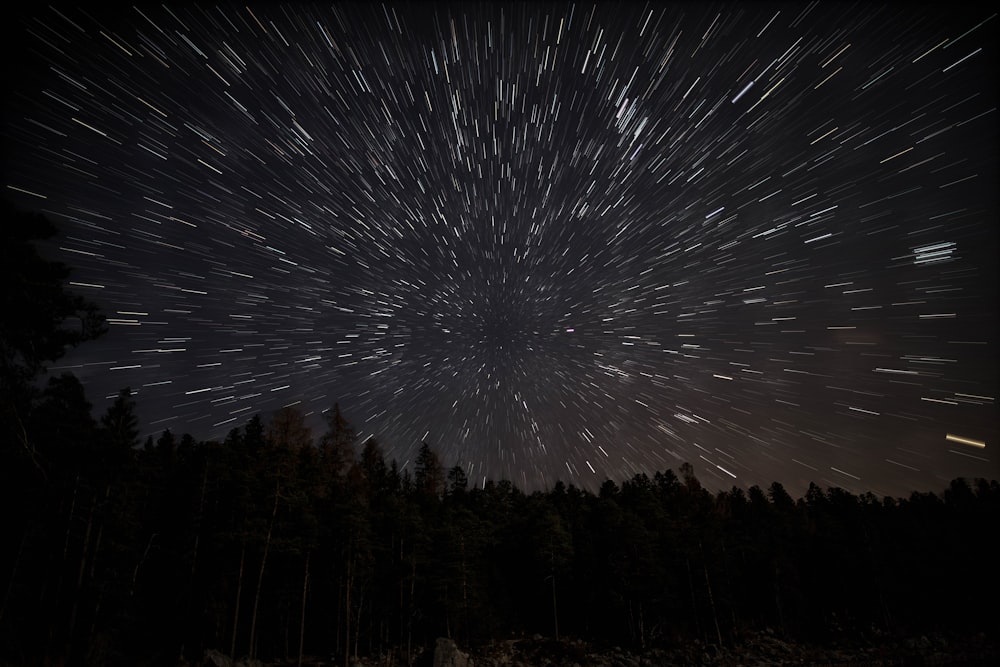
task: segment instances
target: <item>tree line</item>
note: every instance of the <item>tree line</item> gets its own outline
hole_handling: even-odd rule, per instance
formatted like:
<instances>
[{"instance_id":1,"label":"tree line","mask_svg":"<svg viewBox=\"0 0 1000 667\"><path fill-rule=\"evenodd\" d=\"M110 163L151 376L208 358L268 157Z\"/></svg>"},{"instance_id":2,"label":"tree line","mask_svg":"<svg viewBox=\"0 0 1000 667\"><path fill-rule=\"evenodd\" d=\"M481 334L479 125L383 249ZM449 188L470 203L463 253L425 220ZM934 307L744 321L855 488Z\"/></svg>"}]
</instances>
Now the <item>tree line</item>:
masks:
<instances>
[{"instance_id":1,"label":"tree line","mask_svg":"<svg viewBox=\"0 0 1000 667\"><path fill-rule=\"evenodd\" d=\"M563 483L528 495L506 480L470 487L462 465L446 466L425 442L412 468L387 459L375 438L361 443L337 404L325 413L325 430L317 438L296 406L253 417L218 442L168 432L140 441L137 403L126 388L98 419L78 378L66 374L39 383L43 367L70 347L102 334L104 324L94 306L63 291L67 269L34 255L32 242L52 231L34 219L4 226L3 312L23 315L0 323L0 424L4 538L0 543L0 660L20 664L179 664L214 648L230 655L301 663L304 656L320 656L348 666L354 656L382 656L388 664L411 664L419 649L446 635L467 646L524 635L565 636L640 648L699 640L724 645L758 629L771 628L793 638L822 642L847 637L933 633L997 633L997 527L1000 523L1000 486L996 481L956 479L940 494L916 492L906 499L881 498L811 485L803 498L793 499L780 484L713 493L702 487L689 466L604 484L596 494Z\"/></svg>"},{"instance_id":2,"label":"tree line","mask_svg":"<svg viewBox=\"0 0 1000 667\"><path fill-rule=\"evenodd\" d=\"M30 663L67 658L79 664L172 664L214 648L232 655L296 661L303 655L334 656L346 665L353 656L395 655L398 665L441 635L469 645L527 634L572 636L639 648L698 639L723 645L766 626L812 642L869 634L995 631L997 585L995 537L1000 499L998 482L954 480L942 496L927 492L896 500L813 486L796 501L778 484L712 493L701 486L689 467L604 484L597 494L558 483L550 491L526 494L505 480L470 488L462 466L445 469L431 447L424 443L412 472L386 459L373 438L355 456L353 432L337 406L328 412L327 431L315 441L296 407L279 409L266 422L256 415L221 441L200 442L168 432L139 444L134 400L125 390L99 420L93 419L80 382L68 375L49 380L29 423L45 475L26 459L5 462L20 469L8 488L2 647L8 659Z\"/></svg>"}]
</instances>

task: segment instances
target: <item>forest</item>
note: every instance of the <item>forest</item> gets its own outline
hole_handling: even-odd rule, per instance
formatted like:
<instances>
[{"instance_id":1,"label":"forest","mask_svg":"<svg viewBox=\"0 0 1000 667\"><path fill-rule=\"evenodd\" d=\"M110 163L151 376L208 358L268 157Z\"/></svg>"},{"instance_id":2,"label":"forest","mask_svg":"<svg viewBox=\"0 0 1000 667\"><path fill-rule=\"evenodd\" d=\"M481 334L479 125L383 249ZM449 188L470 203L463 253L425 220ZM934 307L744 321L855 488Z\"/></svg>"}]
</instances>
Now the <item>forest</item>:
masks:
<instances>
[{"instance_id":1,"label":"forest","mask_svg":"<svg viewBox=\"0 0 1000 667\"><path fill-rule=\"evenodd\" d=\"M907 498L881 498L812 485L803 498L793 499L780 484L713 493L702 487L689 465L619 482L606 481L597 494L561 483L530 495L502 479L471 487L461 464L449 467L426 442L412 467L387 459L376 439L360 442L337 404L327 410L325 432L313 434L296 406L254 416L217 442L169 432L140 439L140 406L126 388L102 415L95 416L82 383L74 375L44 376L44 367L69 349L104 333L97 307L63 289L68 267L40 258L33 243L55 232L41 216L6 215L2 248L3 312L20 314L0 323L0 464L5 537L0 544L0 664L172 665L199 660L206 650L296 665L316 656L348 666L356 656L384 657L386 664L405 665L440 636L470 647L518 636L572 637L638 649L692 642L727 645L749 632L770 628L791 639L821 643L847 636L998 633L996 529L1000 522L1000 485L997 481L956 479L938 493L914 492Z\"/></svg>"}]
</instances>

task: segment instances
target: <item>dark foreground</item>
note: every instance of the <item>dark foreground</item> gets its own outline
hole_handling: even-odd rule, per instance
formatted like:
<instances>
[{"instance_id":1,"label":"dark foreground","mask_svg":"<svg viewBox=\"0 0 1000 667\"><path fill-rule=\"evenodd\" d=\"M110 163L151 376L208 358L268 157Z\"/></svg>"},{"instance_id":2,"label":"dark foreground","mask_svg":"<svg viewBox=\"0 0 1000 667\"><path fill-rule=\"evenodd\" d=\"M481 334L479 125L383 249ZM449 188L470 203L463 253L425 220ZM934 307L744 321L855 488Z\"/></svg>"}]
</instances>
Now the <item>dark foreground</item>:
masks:
<instances>
[{"instance_id":1,"label":"dark foreground","mask_svg":"<svg viewBox=\"0 0 1000 667\"><path fill-rule=\"evenodd\" d=\"M464 651L451 640L440 637L433 647L422 651L411 661L414 667L713 667L760 667L801 665L817 667L990 666L1000 664L1000 645L984 635L950 639L942 635L924 636L902 640L881 640L861 642L845 642L824 647L785 641L769 630L748 635L734 645L722 647L697 641L682 646L631 651L616 647L599 647L582 640L555 640L537 636L491 643L478 649ZM265 663L246 659L233 661L219 652L207 651L202 664L206 667L261 667L297 665L297 661ZM375 658L350 658L349 667L395 667L409 664L404 654L388 654ZM308 657L300 664L310 667L343 664L336 660L326 661Z\"/></svg>"}]
</instances>

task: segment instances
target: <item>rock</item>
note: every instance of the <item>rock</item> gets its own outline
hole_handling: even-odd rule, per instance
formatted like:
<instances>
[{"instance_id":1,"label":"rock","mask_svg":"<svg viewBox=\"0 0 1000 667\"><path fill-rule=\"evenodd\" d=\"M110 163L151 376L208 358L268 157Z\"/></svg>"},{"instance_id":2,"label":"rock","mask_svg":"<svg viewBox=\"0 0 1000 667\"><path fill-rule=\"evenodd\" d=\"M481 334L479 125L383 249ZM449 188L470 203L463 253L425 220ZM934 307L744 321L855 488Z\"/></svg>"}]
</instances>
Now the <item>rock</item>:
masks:
<instances>
[{"instance_id":1,"label":"rock","mask_svg":"<svg viewBox=\"0 0 1000 667\"><path fill-rule=\"evenodd\" d=\"M264 667L264 664L261 660L248 658L244 658L236 661L232 664L232 667Z\"/></svg>"},{"instance_id":2,"label":"rock","mask_svg":"<svg viewBox=\"0 0 1000 667\"><path fill-rule=\"evenodd\" d=\"M453 640L445 638L439 638L436 640L433 657L433 667L473 667L473 662L466 653L460 651Z\"/></svg>"},{"instance_id":3,"label":"rock","mask_svg":"<svg viewBox=\"0 0 1000 667\"><path fill-rule=\"evenodd\" d=\"M209 649L205 651L203 662L201 663L206 667L232 667L232 661L229 657L214 649Z\"/></svg>"}]
</instances>

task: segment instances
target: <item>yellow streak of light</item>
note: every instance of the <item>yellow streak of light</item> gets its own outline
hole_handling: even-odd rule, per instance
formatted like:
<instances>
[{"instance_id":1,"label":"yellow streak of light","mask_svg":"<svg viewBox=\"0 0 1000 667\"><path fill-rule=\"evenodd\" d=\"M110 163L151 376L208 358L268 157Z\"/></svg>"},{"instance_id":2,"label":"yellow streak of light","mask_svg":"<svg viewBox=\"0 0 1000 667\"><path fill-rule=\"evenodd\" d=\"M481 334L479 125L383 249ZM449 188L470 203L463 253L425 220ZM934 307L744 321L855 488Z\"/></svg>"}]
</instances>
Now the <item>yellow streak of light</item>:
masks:
<instances>
[{"instance_id":1,"label":"yellow streak of light","mask_svg":"<svg viewBox=\"0 0 1000 667\"><path fill-rule=\"evenodd\" d=\"M946 434L946 440L968 445L971 446L981 448L985 448L987 444L983 441L980 441L962 437L951 434Z\"/></svg>"}]
</instances>

